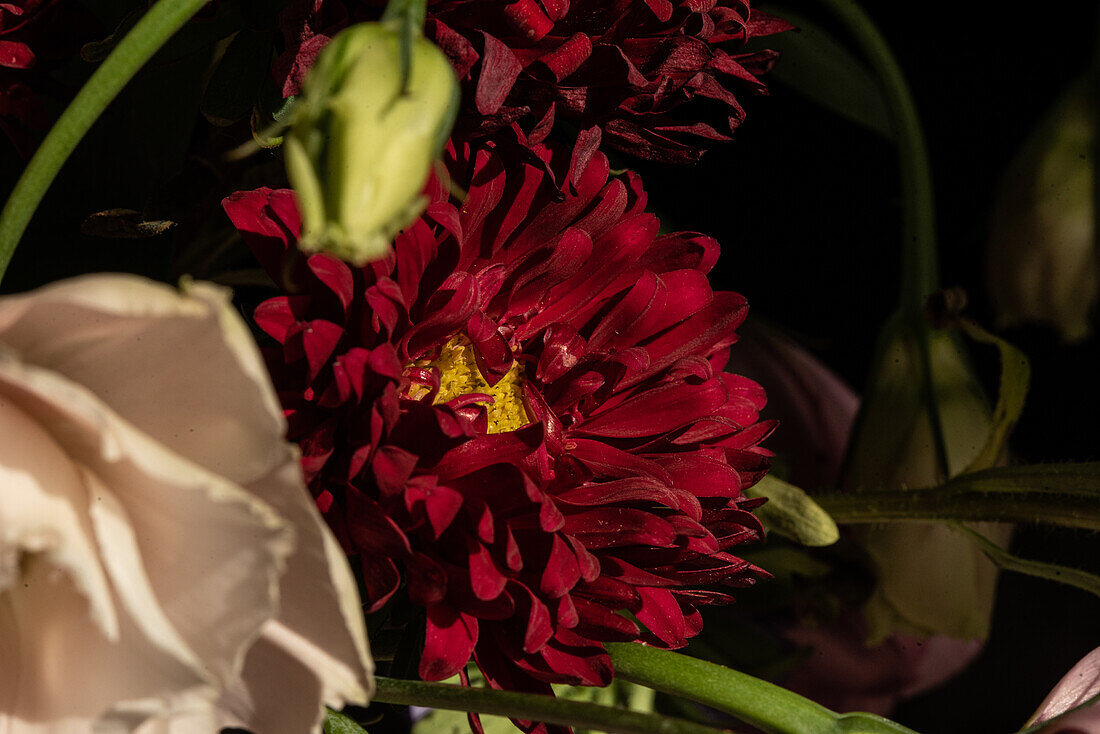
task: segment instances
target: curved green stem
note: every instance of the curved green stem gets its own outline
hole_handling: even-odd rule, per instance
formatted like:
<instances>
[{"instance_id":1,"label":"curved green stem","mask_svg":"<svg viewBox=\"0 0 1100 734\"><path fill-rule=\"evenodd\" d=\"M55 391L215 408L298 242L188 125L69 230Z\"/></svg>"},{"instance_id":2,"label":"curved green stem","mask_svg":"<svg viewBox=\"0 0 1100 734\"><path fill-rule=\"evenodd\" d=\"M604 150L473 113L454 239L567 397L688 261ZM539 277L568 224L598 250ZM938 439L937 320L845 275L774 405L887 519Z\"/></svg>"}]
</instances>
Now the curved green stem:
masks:
<instances>
[{"instance_id":1,"label":"curved green stem","mask_svg":"<svg viewBox=\"0 0 1100 734\"><path fill-rule=\"evenodd\" d=\"M935 392L928 338L928 327L923 318L925 299L939 289L935 223L935 205L927 149L915 102L903 73L889 46L871 19L854 0L820 0L846 28L874 71L881 86L894 128L898 150L902 205L902 260L899 310L902 318L919 329L919 346L924 367L921 389L924 393L934 437L933 446L941 475L948 476L947 453Z\"/></svg>"},{"instance_id":2,"label":"curved green stem","mask_svg":"<svg viewBox=\"0 0 1100 734\"><path fill-rule=\"evenodd\" d=\"M206 4L206 0L159 0L119 43L84 85L51 129L23 172L0 215L0 279L5 272L17 245L35 210L62 166L95 121L131 78L175 32Z\"/></svg>"},{"instance_id":3,"label":"curved green stem","mask_svg":"<svg viewBox=\"0 0 1100 734\"><path fill-rule=\"evenodd\" d=\"M803 732L810 734L835 731L837 715L824 707L778 686L731 669L695 658L634 643L610 643L605 645L611 657L617 678L692 700L729 713L741 720L766 732L787 733Z\"/></svg>"},{"instance_id":4,"label":"curved green stem","mask_svg":"<svg viewBox=\"0 0 1100 734\"><path fill-rule=\"evenodd\" d=\"M729 668L685 655L636 643L606 643L605 647L610 654L617 678L688 699L725 712L769 734L916 734L904 726L875 715L863 713L838 714L789 690Z\"/></svg>"},{"instance_id":5,"label":"curved green stem","mask_svg":"<svg viewBox=\"0 0 1100 734\"><path fill-rule=\"evenodd\" d=\"M613 707L537 694L469 687L446 684L376 677L376 688L372 701L386 703L418 706L493 714L515 718L590 729L618 734L719 734L719 730L697 723L656 714L645 714Z\"/></svg>"},{"instance_id":6,"label":"curved green stem","mask_svg":"<svg viewBox=\"0 0 1100 734\"><path fill-rule=\"evenodd\" d=\"M903 207L903 268L901 288L901 304L903 310L918 314L923 310L924 299L938 289L938 272L935 235L934 206L930 169L925 141L915 104L904 76L888 45L868 15L853 0L820 0L847 29L875 72L882 87L895 130L898 145Z\"/></svg>"}]
</instances>

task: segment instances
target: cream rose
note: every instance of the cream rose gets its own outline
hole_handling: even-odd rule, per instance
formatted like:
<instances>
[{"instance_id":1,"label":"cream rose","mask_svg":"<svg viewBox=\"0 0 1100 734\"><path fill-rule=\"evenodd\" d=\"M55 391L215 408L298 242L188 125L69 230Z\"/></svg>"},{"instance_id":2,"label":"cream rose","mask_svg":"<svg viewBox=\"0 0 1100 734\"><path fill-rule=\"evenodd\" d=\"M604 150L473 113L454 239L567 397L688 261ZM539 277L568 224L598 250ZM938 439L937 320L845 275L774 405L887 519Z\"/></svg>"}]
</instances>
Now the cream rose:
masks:
<instances>
[{"instance_id":1,"label":"cream rose","mask_svg":"<svg viewBox=\"0 0 1100 734\"><path fill-rule=\"evenodd\" d=\"M323 525L302 483L295 450L283 440L284 420L254 343L223 290L201 283L177 290L136 277L98 274L62 282L0 301L0 733L109 732L208 734L223 726L242 726L261 734L318 732L323 703L365 702L370 692L372 668L355 586L339 547Z\"/></svg>"}]
</instances>

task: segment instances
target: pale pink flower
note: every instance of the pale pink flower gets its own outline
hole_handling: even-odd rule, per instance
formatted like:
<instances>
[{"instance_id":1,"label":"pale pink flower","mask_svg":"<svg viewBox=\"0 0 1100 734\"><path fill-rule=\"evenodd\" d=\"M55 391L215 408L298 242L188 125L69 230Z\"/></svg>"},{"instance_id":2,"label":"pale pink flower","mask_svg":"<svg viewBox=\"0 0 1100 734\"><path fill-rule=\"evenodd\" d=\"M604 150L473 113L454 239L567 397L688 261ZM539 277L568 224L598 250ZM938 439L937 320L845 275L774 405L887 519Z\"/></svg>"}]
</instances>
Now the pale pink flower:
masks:
<instances>
[{"instance_id":1,"label":"pale pink flower","mask_svg":"<svg viewBox=\"0 0 1100 734\"><path fill-rule=\"evenodd\" d=\"M252 339L222 290L199 283L178 291L134 276L96 275L61 282L27 294L0 299L0 661L0 730L7 734L118 732L209 734L222 726L244 726L268 734L319 732L323 705L367 700L372 670L355 587L339 548L321 522L303 486L295 450L283 441L284 421Z\"/></svg>"},{"instance_id":2,"label":"pale pink flower","mask_svg":"<svg viewBox=\"0 0 1100 734\"><path fill-rule=\"evenodd\" d=\"M1100 695L1100 648L1097 648L1080 660L1059 682L1041 704L1029 724L1045 722L1086 703ZM1091 705L1069 714L1063 718L1052 722L1040 730L1040 734L1100 734L1100 701L1094 701Z\"/></svg>"}]
</instances>

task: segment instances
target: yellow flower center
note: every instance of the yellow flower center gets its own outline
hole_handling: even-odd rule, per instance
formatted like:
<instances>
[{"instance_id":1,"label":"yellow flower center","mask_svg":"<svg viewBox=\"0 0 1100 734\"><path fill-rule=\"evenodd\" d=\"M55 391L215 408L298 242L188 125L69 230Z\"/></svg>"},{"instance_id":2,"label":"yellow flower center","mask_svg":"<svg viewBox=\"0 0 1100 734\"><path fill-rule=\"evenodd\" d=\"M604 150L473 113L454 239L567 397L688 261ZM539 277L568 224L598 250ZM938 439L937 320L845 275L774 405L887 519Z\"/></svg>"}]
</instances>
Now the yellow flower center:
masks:
<instances>
[{"instance_id":1,"label":"yellow flower center","mask_svg":"<svg viewBox=\"0 0 1100 734\"><path fill-rule=\"evenodd\" d=\"M433 368L440 376L440 387L433 400L433 404L442 404L466 395L477 393L488 395L492 400L475 400L475 404L486 406L489 434L514 431L533 422L524 401L523 388L523 370L521 364L514 360L508 372L494 385L490 386L477 366L474 347L465 335L459 334L444 344L438 357L432 360L418 360L413 366ZM410 390L409 398L420 399L426 396L429 388L415 384Z\"/></svg>"}]
</instances>

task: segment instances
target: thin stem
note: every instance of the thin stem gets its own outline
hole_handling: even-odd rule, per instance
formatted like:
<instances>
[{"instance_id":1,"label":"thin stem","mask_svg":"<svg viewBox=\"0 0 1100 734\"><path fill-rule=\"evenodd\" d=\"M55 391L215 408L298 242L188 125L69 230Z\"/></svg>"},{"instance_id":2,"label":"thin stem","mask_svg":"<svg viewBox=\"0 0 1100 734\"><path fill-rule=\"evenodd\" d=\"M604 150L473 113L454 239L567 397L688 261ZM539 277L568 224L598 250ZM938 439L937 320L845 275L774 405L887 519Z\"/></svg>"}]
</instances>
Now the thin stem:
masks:
<instances>
[{"instance_id":1,"label":"thin stem","mask_svg":"<svg viewBox=\"0 0 1100 734\"><path fill-rule=\"evenodd\" d=\"M905 521L951 520L1038 523L1100 531L1100 496L1096 489L1100 476L1100 463L1081 464L999 468L961 475L938 487L903 491L876 491L845 494L837 493L815 495L814 500L840 524L860 524Z\"/></svg>"},{"instance_id":2,"label":"thin stem","mask_svg":"<svg viewBox=\"0 0 1100 734\"><path fill-rule=\"evenodd\" d=\"M938 289L938 273L932 185L926 145L917 110L906 80L888 45L868 15L853 0L821 0L847 29L875 72L882 87L895 130L898 146L903 208L903 260L901 290L901 308L912 314L921 314L926 297Z\"/></svg>"},{"instance_id":3,"label":"thin stem","mask_svg":"<svg viewBox=\"0 0 1100 734\"><path fill-rule=\"evenodd\" d=\"M459 686L447 684L375 677L376 689L372 700L377 702L476 712L595 730L617 734L719 734L720 730L697 723L656 714L645 714L607 706L544 695Z\"/></svg>"},{"instance_id":4,"label":"thin stem","mask_svg":"<svg viewBox=\"0 0 1100 734\"><path fill-rule=\"evenodd\" d=\"M916 105L904 75L889 46L871 19L854 0L820 0L847 29L879 80L894 127L898 153L902 201L902 260L899 309L903 318L917 327L921 358L924 368L921 389L924 393L933 433L933 446L938 466L944 477L949 475L946 445L935 388L927 326L923 319L925 299L939 289L935 223L935 206L927 148Z\"/></svg>"},{"instance_id":5,"label":"thin stem","mask_svg":"<svg viewBox=\"0 0 1100 734\"><path fill-rule=\"evenodd\" d=\"M0 279L5 272L17 246L35 210L64 163L98 117L132 77L175 32L206 4L206 0L159 0L126 35L92 75L54 125L23 172L0 215Z\"/></svg>"},{"instance_id":6,"label":"thin stem","mask_svg":"<svg viewBox=\"0 0 1100 734\"><path fill-rule=\"evenodd\" d=\"M389 0L381 21L395 23L398 27L401 34L401 63L402 89L407 91L411 72L411 58L414 41L421 36L426 18L426 0Z\"/></svg>"},{"instance_id":7,"label":"thin stem","mask_svg":"<svg viewBox=\"0 0 1100 734\"><path fill-rule=\"evenodd\" d=\"M422 28L426 18L426 0L390 0L382 16L382 21L395 20L403 18L407 18L414 22L418 27Z\"/></svg>"}]
</instances>

